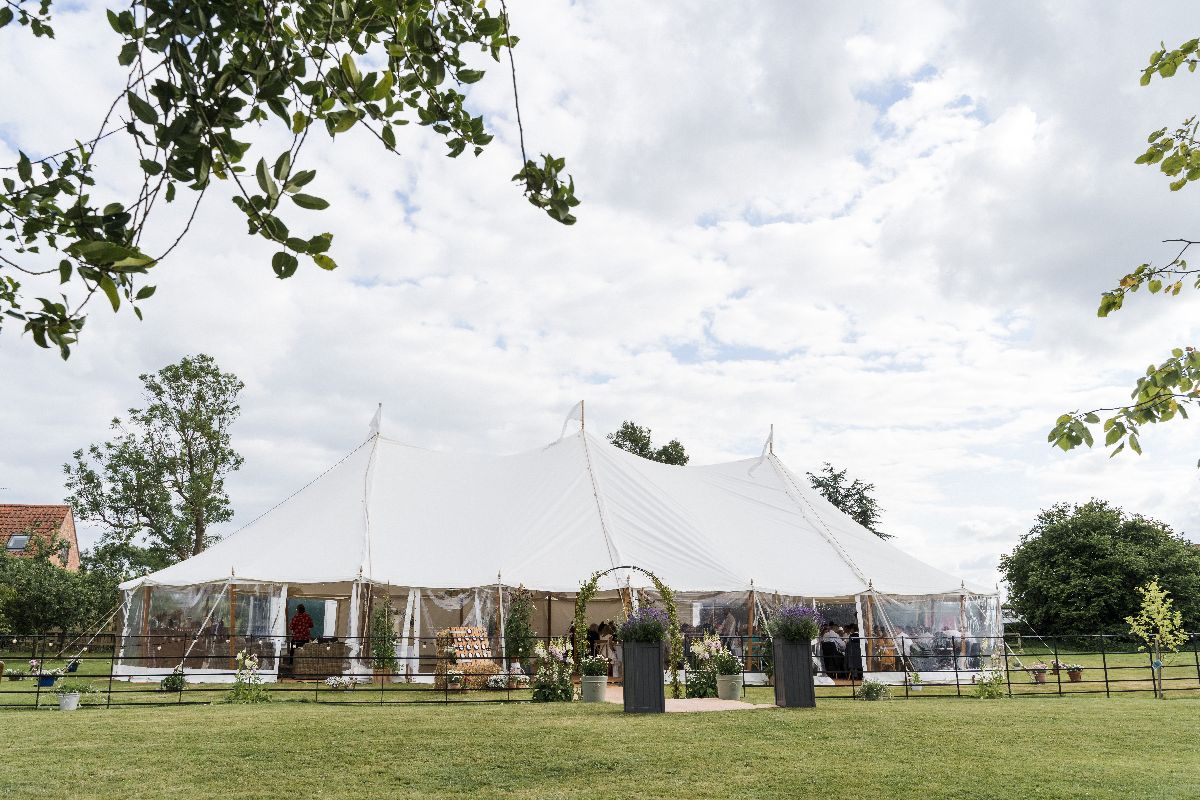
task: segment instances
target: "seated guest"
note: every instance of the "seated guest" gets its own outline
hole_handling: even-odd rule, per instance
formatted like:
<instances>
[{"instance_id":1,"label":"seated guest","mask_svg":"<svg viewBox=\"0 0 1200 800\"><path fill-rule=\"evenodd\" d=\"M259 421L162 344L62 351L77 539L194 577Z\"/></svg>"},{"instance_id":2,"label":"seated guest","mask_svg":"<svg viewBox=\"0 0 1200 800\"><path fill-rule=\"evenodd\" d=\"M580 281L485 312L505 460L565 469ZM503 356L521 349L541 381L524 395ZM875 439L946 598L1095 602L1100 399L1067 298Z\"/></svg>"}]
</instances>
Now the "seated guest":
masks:
<instances>
[{"instance_id":1,"label":"seated guest","mask_svg":"<svg viewBox=\"0 0 1200 800\"><path fill-rule=\"evenodd\" d=\"M311 637L311 631L314 625L314 621L307 613L303 604L297 605L297 613L293 616L289 626L293 647L303 645L310 641Z\"/></svg>"},{"instance_id":2,"label":"seated guest","mask_svg":"<svg viewBox=\"0 0 1200 800\"><path fill-rule=\"evenodd\" d=\"M839 652L844 652L845 648L845 642L835 626L827 625L822 631L820 638L822 644L829 642L833 644Z\"/></svg>"}]
</instances>

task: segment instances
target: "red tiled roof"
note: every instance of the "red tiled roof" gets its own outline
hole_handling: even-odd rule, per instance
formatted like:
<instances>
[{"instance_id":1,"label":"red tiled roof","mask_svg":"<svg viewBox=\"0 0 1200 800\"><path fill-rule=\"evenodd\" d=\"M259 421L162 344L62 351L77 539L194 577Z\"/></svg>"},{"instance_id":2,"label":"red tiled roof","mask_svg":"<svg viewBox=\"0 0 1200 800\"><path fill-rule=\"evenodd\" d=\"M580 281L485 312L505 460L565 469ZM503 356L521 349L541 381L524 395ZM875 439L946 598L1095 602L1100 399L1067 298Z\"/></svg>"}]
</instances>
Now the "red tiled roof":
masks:
<instances>
[{"instance_id":1,"label":"red tiled roof","mask_svg":"<svg viewBox=\"0 0 1200 800\"><path fill-rule=\"evenodd\" d=\"M71 508L66 505L32 505L0 504L0 542L6 541L12 534L27 533L33 528L40 533L55 531L62 525Z\"/></svg>"}]
</instances>

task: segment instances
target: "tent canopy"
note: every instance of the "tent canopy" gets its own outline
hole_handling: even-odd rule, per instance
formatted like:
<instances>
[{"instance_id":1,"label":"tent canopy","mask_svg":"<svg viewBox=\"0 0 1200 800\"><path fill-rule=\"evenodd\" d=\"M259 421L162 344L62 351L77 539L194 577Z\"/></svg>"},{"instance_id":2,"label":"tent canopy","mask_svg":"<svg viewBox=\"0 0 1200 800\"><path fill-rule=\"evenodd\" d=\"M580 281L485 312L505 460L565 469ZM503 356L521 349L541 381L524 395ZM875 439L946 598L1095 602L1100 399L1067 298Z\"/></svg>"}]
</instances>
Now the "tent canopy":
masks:
<instances>
[{"instance_id":1,"label":"tent canopy","mask_svg":"<svg viewBox=\"0 0 1200 800\"><path fill-rule=\"evenodd\" d=\"M791 472L774 454L717 465L679 467L645 460L581 431L536 450L508 456L464 455L422 450L376 434L312 484L260 518L196 556L121 586L183 586L225 581L303 584L329 584L364 580L397 586L464 588L502 583L572 593L594 570L632 564L649 570L678 591L739 591L751 588L807 597L845 597L869 590L902 595L987 592L911 557L856 523Z\"/></svg>"}]
</instances>

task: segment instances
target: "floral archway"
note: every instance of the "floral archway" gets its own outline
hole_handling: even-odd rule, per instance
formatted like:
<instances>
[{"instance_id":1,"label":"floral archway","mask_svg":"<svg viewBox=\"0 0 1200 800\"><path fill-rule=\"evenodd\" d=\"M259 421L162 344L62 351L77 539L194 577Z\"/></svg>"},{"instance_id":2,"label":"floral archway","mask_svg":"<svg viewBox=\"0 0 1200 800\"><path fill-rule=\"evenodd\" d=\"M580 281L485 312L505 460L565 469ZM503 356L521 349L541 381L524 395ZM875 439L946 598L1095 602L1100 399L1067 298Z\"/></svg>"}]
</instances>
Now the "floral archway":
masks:
<instances>
[{"instance_id":1,"label":"floral archway","mask_svg":"<svg viewBox=\"0 0 1200 800\"><path fill-rule=\"evenodd\" d=\"M577 666L585 653L586 639L583 632L587 630L586 613L587 605L596 593L600 579L609 574L619 570L634 570L644 575L652 581L661 598L668 616L670 642L669 647L669 665L671 676L672 698L679 698L683 695L678 673L678 666L683 658L683 644L673 590L664 583L651 571L637 566L626 565L613 567L596 572L581 585L576 598L575 615L575 658Z\"/></svg>"}]
</instances>

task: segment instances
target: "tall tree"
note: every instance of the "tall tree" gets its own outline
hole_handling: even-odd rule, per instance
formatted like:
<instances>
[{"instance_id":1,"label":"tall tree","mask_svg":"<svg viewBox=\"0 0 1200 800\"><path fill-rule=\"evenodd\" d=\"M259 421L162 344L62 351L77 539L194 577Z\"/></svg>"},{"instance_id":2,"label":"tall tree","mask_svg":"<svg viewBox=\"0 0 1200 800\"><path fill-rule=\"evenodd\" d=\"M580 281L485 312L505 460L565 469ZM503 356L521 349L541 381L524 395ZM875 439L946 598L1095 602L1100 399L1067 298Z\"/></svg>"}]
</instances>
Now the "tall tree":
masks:
<instances>
[{"instance_id":1,"label":"tall tree","mask_svg":"<svg viewBox=\"0 0 1200 800\"><path fill-rule=\"evenodd\" d=\"M1157 365L1151 364L1135 384L1130 403L1085 411L1071 411L1060 416L1048 436L1049 443L1065 450L1094 443L1093 428L1098 426L1113 456L1127 448L1141 454L1140 434L1142 426L1188 417L1188 408L1200 405L1200 352L1192 345L1174 347L1169 358ZM1168 298L1178 296L1185 287L1200 288L1200 268L1188 264L1186 257L1191 247L1200 243L1190 238L1165 240L1174 256L1162 264L1143 263L1120 279L1117 286L1102 295L1097 314L1102 318L1122 308L1126 297L1144 287L1151 293ZM1164 127L1148 135L1148 148L1135 159L1135 163L1157 167L1170 181L1169 190L1178 191L1191 182L1200 180L1200 117L1193 115L1174 129ZM1173 77L1185 66L1193 73L1200 62L1200 39L1193 38L1170 51L1163 45L1151 53L1148 66L1141 70L1141 86L1148 86L1155 76L1165 79Z\"/></svg>"},{"instance_id":2,"label":"tall tree","mask_svg":"<svg viewBox=\"0 0 1200 800\"><path fill-rule=\"evenodd\" d=\"M662 463L682 466L687 464L689 459L684 447L678 440L673 439L665 445L655 448L652 441L650 429L639 426L633 422L628 420L623 422L618 430L607 435L608 440L617 447L644 458Z\"/></svg>"},{"instance_id":3,"label":"tall tree","mask_svg":"<svg viewBox=\"0 0 1200 800\"><path fill-rule=\"evenodd\" d=\"M0 314L19 319L38 346L57 347L65 359L83 327L83 305L98 292L117 310L124 299L141 316L136 304L154 294L143 278L180 243L205 195L216 196L214 177L247 221L249 235L261 236L276 247L270 266L279 279L294 275L303 257L324 270L335 269L330 232L293 232L283 216L327 208L328 202L307 192L317 172L300 168L301 152L310 133L322 129L331 139L356 128L379 141L384 152L397 153L397 129L414 121L441 137L451 158L470 150L478 156L493 138L482 119L466 109L463 87L483 80L485 59L506 60L516 102L515 36L511 34L504 0L497 15L486 3L469 0L295 0L279 3L250 3L243 0L132 0L122 11L107 11L108 24L116 35L116 62L129 73L94 135L67 136L58 152L41 141L9 142L19 153L0 184L0 230L8 244L0 247ZM563 160L547 154L538 161L527 158L519 106L515 108L522 163L514 179L531 203L562 224L572 224L577 200ZM93 176L102 162L109 166L115 154L98 155L101 145L114 134L128 138L135 159L126 166L141 178L133 197L101 195ZM0 29L18 24L37 37L52 37L51 0L6 0L0 4ZM187 220L176 234L150 224L151 211L175 200L178 192L189 196ZM21 281L31 281L47 294L29 303ZM282 136L288 142L282 151L263 152Z\"/></svg>"},{"instance_id":4,"label":"tall tree","mask_svg":"<svg viewBox=\"0 0 1200 800\"><path fill-rule=\"evenodd\" d=\"M847 470L836 470L829 462L825 462L819 474L805 473L812 487L818 491L832 504L882 539L889 539L894 537L878 529L879 521L882 510L874 497L869 494L876 489L874 484L866 483L856 478L852 482L847 479Z\"/></svg>"},{"instance_id":5,"label":"tall tree","mask_svg":"<svg viewBox=\"0 0 1200 800\"><path fill-rule=\"evenodd\" d=\"M100 524L105 530L89 560L113 565L112 570L134 575L158 569L201 552L215 540L209 528L234 516L224 485L225 477L240 467L243 461L230 444L230 429L241 411L236 401L243 385L234 374L222 372L211 356L199 354L140 377L144 387L145 407L130 409L126 420L114 419L111 427L117 432L112 440L74 452L72 462L65 465L70 502L81 519Z\"/></svg>"},{"instance_id":6,"label":"tall tree","mask_svg":"<svg viewBox=\"0 0 1200 800\"><path fill-rule=\"evenodd\" d=\"M1011 553L1001 557L1000 570L1009 587L1009 605L1040 634L1089 634L1126 632L1125 617L1136 613L1141 604L1137 588L1157 577L1160 586L1178 600L1185 624L1190 630L1200 623L1200 550L1160 521L1127 512L1102 500L1093 500L1081 505L1059 504L1040 512L1036 522Z\"/></svg>"}]
</instances>

